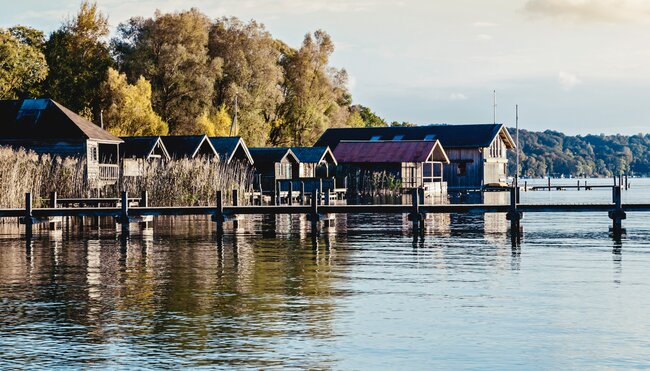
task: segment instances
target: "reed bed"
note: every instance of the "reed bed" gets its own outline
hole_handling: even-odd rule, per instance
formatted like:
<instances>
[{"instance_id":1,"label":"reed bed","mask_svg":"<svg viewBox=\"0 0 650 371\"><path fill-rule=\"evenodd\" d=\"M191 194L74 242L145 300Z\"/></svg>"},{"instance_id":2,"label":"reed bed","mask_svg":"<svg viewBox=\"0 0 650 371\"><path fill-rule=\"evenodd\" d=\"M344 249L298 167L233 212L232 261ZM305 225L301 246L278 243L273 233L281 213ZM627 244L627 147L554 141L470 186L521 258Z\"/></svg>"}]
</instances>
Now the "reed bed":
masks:
<instances>
[{"instance_id":1,"label":"reed bed","mask_svg":"<svg viewBox=\"0 0 650 371\"><path fill-rule=\"evenodd\" d=\"M352 169L346 169L345 174L348 178L348 191L353 193L353 195L357 197L374 199L376 197L387 197L392 198L401 196L401 181L392 173L385 171L379 171Z\"/></svg>"},{"instance_id":2,"label":"reed bed","mask_svg":"<svg viewBox=\"0 0 650 371\"><path fill-rule=\"evenodd\" d=\"M238 190L240 197L240 206L245 201L243 195L252 189L253 173L249 166L237 163L228 164L204 158L197 159L184 159L174 160L162 163L156 162L146 162L141 165L141 177L125 177L122 182L122 189L135 196L146 190L149 195L149 205L154 206L202 206L215 205L217 191L221 189L224 201L227 205L232 199L232 190Z\"/></svg>"},{"instance_id":3,"label":"reed bed","mask_svg":"<svg viewBox=\"0 0 650 371\"><path fill-rule=\"evenodd\" d=\"M61 197L88 197L90 188L85 180L85 163L83 159L54 157L47 155L38 156L35 152L26 151L22 149L16 150L0 146L0 208L13 208L24 207L25 193L30 192L36 197L46 198L51 191L57 191ZM34 206L44 206L44 201L35 198Z\"/></svg>"},{"instance_id":4,"label":"reed bed","mask_svg":"<svg viewBox=\"0 0 650 371\"><path fill-rule=\"evenodd\" d=\"M253 172L250 167L240 164L227 164L203 158L174 160L160 163L154 162L142 162L141 167L142 177L122 177L118 183L98 190L95 184L89 184L86 180L86 167L85 160L81 158L64 158L41 155L21 149L17 150L0 146L0 208L23 208L25 193L32 193L35 207L44 207L51 191L56 191L60 198L85 198L93 196L118 197L122 190L128 191L130 196L136 197L146 190L149 194L149 205L154 206L198 206L215 205L216 190L222 190L225 203L232 201L232 190L237 189L240 195L240 204L245 204L244 193L252 189Z\"/></svg>"}]
</instances>

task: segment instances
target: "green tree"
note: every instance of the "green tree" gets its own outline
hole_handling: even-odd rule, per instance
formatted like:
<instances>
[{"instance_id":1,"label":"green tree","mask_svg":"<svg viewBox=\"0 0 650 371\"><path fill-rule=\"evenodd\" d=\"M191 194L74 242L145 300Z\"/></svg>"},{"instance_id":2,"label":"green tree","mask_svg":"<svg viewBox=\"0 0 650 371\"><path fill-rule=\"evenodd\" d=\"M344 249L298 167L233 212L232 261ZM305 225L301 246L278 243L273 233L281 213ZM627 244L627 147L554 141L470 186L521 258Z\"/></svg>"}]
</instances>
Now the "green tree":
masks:
<instances>
[{"instance_id":1,"label":"green tree","mask_svg":"<svg viewBox=\"0 0 650 371\"><path fill-rule=\"evenodd\" d=\"M108 46L104 40L108 33L108 18L98 10L96 4L85 1L81 5L80 10L74 18L64 23L61 28L51 34L45 45L45 55L50 72L45 82L46 91L49 96L65 105L74 111L80 112L86 108L92 109L94 118L98 119L100 101L99 88L102 82L106 80L107 72L112 63Z\"/></svg>"},{"instance_id":2,"label":"green tree","mask_svg":"<svg viewBox=\"0 0 650 371\"><path fill-rule=\"evenodd\" d=\"M350 96L346 88L347 74L345 70L338 70L329 66L329 58L334 50L334 43L326 32L319 30L312 35L307 33L300 49L296 51L290 50L284 55L282 64L285 70L285 102L281 105L282 125L275 126L271 141L275 144L290 145L311 145L326 128L344 126L348 120L350 100Z\"/></svg>"},{"instance_id":3,"label":"green tree","mask_svg":"<svg viewBox=\"0 0 650 371\"><path fill-rule=\"evenodd\" d=\"M134 85L130 85L127 81L126 75L110 68L106 82L102 86L103 104L105 108L104 115L105 128L114 135L123 136L168 135L168 126L153 110L151 103L151 84L141 76Z\"/></svg>"},{"instance_id":4,"label":"green tree","mask_svg":"<svg viewBox=\"0 0 650 371\"><path fill-rule=\"evenodd\" d=\"M275 41L262 25L254 21L245 24L236 18L220 18L211 27L209 38L209 54L211 58L223 60L223 74L215 82L215 105L233 107L236 95L238 108L238 120L239 133L250 146L264 146L269 139L269 133L272 124L277 118L279 104L284 100L281 87L283 79L283 69L279 64L280 54Z\"/></svg>"},{"instance_id":5,"label":"green tree","mask_svg":"<svg viewBox=\"0 0 650 371\"><path fill-rule=\"evenodd\" d=\"M188 11L162 14L158 11L152 19L133 18L118 27L118 37L112 41L112 46L121 70L125 72L132 82L141 75L151 82L153 106L156 111L169 125L172 134L192 134L201 132L198 118L212 106L215 79L220 75L222 59L217 58L209 59L207 46L210 20L195 8Z\"/></svg>"},{"instance_id":6,"label":"green tree","mask_svg":"<svg viewBox=\"0 0 650 371\"><path fill-rule=\"evenodd\" d=\"M365 124L364 127L385 127L389 124L382 118L377 115L369 108L365 106L361 105L355 105L350 108L354 112L358 112L362 118ZM398 126L397 124L392 126Z\"/></svg>"},{"instance_id":7,"label":"green tree","mask_svg":"<svg viewBox=\"0 0 650 371\"><path fill-rule=\"evenodd\" d=\"M16 26L8 29L0 29L0 99L10 99L34 97L40 95L41 82L48 76L48 66L42 51L44 36L41 31L21 26Z\"/></svg>"}]
</instances>

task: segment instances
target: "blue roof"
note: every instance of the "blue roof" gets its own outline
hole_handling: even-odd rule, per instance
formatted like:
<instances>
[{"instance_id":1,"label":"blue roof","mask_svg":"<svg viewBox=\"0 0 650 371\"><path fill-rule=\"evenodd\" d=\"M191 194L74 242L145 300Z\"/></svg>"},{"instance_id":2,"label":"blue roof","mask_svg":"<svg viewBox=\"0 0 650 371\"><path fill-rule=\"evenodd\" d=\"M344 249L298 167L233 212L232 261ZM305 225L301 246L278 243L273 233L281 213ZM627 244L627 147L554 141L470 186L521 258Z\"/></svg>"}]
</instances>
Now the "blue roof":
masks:
<instances>
[{"instance_id":1,"label":"blue roof","mask_svg":"<svg viewBox=\"0 0 650 371\"><path fill-rule=\"evenodd\" d=\"M509 148L514 148L514 143L503 124L473 124L453 125L439 124L425 126L403 127L381 127L359 128L332 128L325 131L314 146L328 146L333 149L343 140L397 140L439 140L444 148L482 148L489 147L497 135L501 135Z\"/></svg>"},{"instance_id":2,"label":"blue roof","mask_svg":"<svg viewBox=\"0 0 650 371\"><path fill-rule=\"evenodd\" d=\"M210 137L209 139L212 145L222 161L226 161L229 162L239 147L241 147L245 154L251 164L254 162L249 152L249 151L242 138L238 136L232 137Z\"/></svg>"},{"instance_id":3,"label":"blue roof","mask_svg":"<svg viewBox=\"0 0 650 371\"><path fill-rule=\"evenodd\" d=\"M325 146L326 147L290 147L291 150L296 156L301 163L318 163L329 153L334 163L336 163L335 159L329 148ZM324 160L327 161L327 159Z\"/></svg>"}]
</instances>

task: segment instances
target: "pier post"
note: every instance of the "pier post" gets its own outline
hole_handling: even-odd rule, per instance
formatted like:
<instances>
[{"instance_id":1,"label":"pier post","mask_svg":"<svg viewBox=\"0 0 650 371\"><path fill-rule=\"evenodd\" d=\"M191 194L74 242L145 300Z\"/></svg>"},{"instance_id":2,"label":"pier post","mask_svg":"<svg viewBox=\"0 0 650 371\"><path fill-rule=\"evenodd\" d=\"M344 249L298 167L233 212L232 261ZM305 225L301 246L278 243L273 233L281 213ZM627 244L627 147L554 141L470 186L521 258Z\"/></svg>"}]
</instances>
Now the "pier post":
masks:
<instances>
[{"instance_id":1,"label":"pier post","mask_svg":"<svg viewBox=\"0 0 650 371\"><path fill-rule=\"evenodd\" d=\"M551 179L549 175L548 180L548 191L551 191Z\"/></svg>"},{"instance_id":2,"label":"pier post","mask_svg":"<svg viewBox=\"0 0 650 371\"><path fill-rule=\"evenodd\" d=\"M29 192L25 194L25 212L23 220L24 220L26 238L31 239L33 232L33 224L34 222L32 212L33 208L32 207L32 194Z\"/></svg>"},{"instance_id":3,"label":"pier post","mask_svg":"<svg viewBox=\"0 0 650 371\"><path fill-rule=\"evenodd\" d=\"M580 191L580 180L577 180L577 190Z\"/></svg>"},{"instance_id":4,"label":"pier post","mask_svg":"<svg viewBox=\"0 0 650 371\"><path fill-rule=\"evenodd\" d=\"M628 190L629 188L628 178L628 174L626 172L625 177L625 190Z\"/></svg>"},{"instance_id":5,"label":"pier post","mask_svg":"<svg viewBox=\"0 0 650 371\"><path fill-rule=\"evenodd\" d=\"M292 198L293 192L293 181L290 180L289 182L288 189L288 205L290 205L290 207L293 203L293 196Z\"/></svg>"},{"instance_id":6,"label":"pier post","mask_svg":"<svg viewBox=\"0 0 650 371\"><path fill-rule=\"evenodd\" d=\"M140 218L139 219L138 224L141 230L142 229L147 229L151 227L151 223L149 222L153 221L153 216L144 216ZM145 190L141 192L141 194L140 199L138 205L140 207L145 207L145 208L149 206L148 197L148 191Z\"/></svg>"},{"instance_id":7,"label":"pier post","mask_svg":"<svg viewBox=\"0 0 650 371\"><path fill-rule=\"evenodd\" d=\"M412 210L408 218L412 223L412 227L414 238L419 234L423 232L423 219L420 213L420 189L415 187L412 191Z\"/></svg>"},{"instance_id":8,"label":"pier post","mask_svg":"<svg viewBox=\"0 0 650 371\"><path fill-rule=\"evenodd\" d=\"M220 189L216 193L216 212L213 216L213 221L216 222L216 231L218 236L223 235L223 227L224 219L223 206L222 191Z\"/></svg>"},{"instance_id":9,"label":"pier post","mask_svg":"<svg viewBox=\"0 0 650 371\"><path fill-rule=\"evenodd\" d=\"M305 205L305 186L304 181L301 181L300 184L300 205Z\"/></svg>"},{"instance_id":10,"label":"pier post","mask_svg":"<svg viewBox=\"0 0 650 371\"><path fill-rule=\"evenodd\" d=\"M62 217L53 217L48 220L49 228L52 231L61 229L62 221ZM57 208L58 199L56 190L50 193L49 207L52 208Z\"/></svg>"},{"instance_id":11,"label":"pier post","mask_svg":"<svg viewBox=\"0 0 650 371\"><path fill-rule=\"evenodd\" d=\"M513 236L519 236L521 231L521 226L520 222L523 217L523 213L518 210L518 197L516 189L514 187L510 189L510 209L506 215L506 219L510 221L511 228L511 232Z\"/></svg>"},{"instance_id":12,"label":"pier post","mask_svg":"<svg viewBox=\"0 0 650 371\"><path fill-rule=\"evenodd\" d=\"M526 180L524 183L524 192L527 192L528 189L527 182Z\"/></svg>"},{"instance_id":13,"label":"pier post","mask_svg":"<svg viewBox=\"0 0 650 371\"><path fill-rule=\"evenodd\" d=\"M622 207L622 188L620 184L617 186L613 187L613 200L615 208L614 210L608 212L609 219L612 219L612 227L611 231L613 236L616 238L620 238L621 235L625 233L625 229L622 226L622 220L626 219L626 214Z\"/></svg>"},{"instance_id":14,"label":"pier post","mask_svg":"<svg viewBox=\"0 0 650 371\"><path fill-rule=\"evenodd\" d=\"M119 222L121 225L121 232L124 237L128 236L130 231L129 228L129 220L128 211L129 207L128 194L125 190L121 194L121 214L119 218Z\"/></svg>"},{"instance_id":15,"label":"pier post","mask_svg":"<svg viewBox=\"0 0 650 371\"><path fill-rule=\"evenodd\" d=\"M238 190L233 188L232 193L232 206L239 206L239 197ZM236 230L239 226L239 216L231 215L233 228L234 229Z\"/></svg>"},{"instance_id":16,"label":"pier post","mask_svg":"<svg viewBox=\"0 0 650 371\"><path fill-rule=\"evenodd\" d=\"M318 213L318 205L320 201L320 194L318 189L313 189L311 195L311 209L310 214L307 216L311 223L311 232L312 236L316 236L319 231L319 225L320 217Z\"/></svg>"}]
</instances>

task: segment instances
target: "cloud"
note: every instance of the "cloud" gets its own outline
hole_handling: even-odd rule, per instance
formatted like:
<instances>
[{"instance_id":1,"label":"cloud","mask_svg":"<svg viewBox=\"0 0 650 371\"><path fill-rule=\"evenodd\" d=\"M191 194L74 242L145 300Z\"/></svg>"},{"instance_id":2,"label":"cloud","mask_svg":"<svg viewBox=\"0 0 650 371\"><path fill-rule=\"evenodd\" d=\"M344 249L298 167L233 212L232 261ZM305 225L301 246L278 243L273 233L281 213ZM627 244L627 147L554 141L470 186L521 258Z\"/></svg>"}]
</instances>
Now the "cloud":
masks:
<instances>
[{"instance_id":1,"label":"cloud","mask_svg":"<svg viewBox=\"0 0 650 371\"><path fill-rule=\"evenodd\" d=\"M558 73L558 81L563 90L568 91L572 90L574 87L582 83L582 82L576 75L563 71L562 71Z\"/></svg>"},{"instance_id":2,"label":"cloud","mask_svg":"<svg viewBox=\"0 0 650 371\"><path fill-rule=\"evenodd\" d=\"M449 97L449 100L454 101L463 101L468 99L468 98L465 94L461 93L451 93Z\"/></svg>"},{"instance_id":3,"label":"cloud","mask_svg":"<svg viewBox=\"0 0 650 371\"><path fill-rule=\"evenodd\" d=\"M490 22L486 22L481 21L477 22L472 23L472 26L476 28L489 28L498 26L498 24Z\"/></svg>"},{"instance_id":4,"label":"cloud","mask_svg":"<svg viewBox=\"0 0 650 371\"><path fill-rule=\"evenodd\" d=\"M524 7L524 11L533 15L542 16L560 19L587 22L621 23L630 22L650 22L650 3L646 0L528 0Z\"/></svg>"},{"instance_id":5,"label":"cloud","mask_svg":"<svg viewBox=\"0 0 650 371\"><path fill-rule=\"evenodd\" d=\"M492 40L493 37L491 35L485 34L480 34L476 36L479 41L488 41Z\"/></svg>"}]
</instances>

